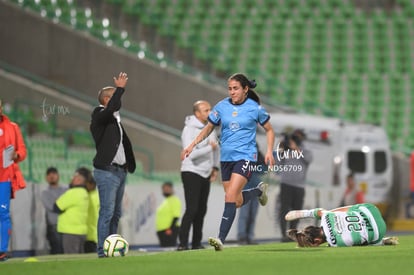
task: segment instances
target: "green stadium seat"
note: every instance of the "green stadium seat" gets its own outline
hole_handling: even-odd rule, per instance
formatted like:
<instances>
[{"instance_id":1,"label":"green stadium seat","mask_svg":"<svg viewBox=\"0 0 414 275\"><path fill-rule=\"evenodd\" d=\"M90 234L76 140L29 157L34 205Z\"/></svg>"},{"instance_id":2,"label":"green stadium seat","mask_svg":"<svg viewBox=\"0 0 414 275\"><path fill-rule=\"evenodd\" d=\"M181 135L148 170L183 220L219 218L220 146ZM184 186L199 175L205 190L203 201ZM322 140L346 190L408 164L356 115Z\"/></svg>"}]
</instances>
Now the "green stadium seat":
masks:
<instances>
[{"instance_id":1,"label":"green stadium seat","mask_svg":"<svg viewBox=\"0 0 414 275\"><path fill-rule=\"evenodd\" d=\"M368 123L376 125L381 125L381 118L382 114L381 111L380 111L372 106L368 106L367 112L365 120Z\"/></svg>"},{"instance_id":2,"label":"green stadium seat","mask_svg":"<svg viewBox=\"0 0 414 275\"><path fill-rule=\"evenodd\" d=\"M103 0L106 2L110 4L121 6L126 2L128 1L122 0ZM61 0L59 1L67 2L67 0Z\"/></svg>"},{"instance_id":3,"label":"green stadium seat","mask_svg":"<svg viewBox=\"0 0 414 275\"><path fill-rule=\"evenodd\" d=\"M104 0L108 3L121 7L124 14L138 18L140 23L154 27L159 35L173 39L178 46L191 51L196 58L212 66L212 70L226 74L236 71L248 71L260 76L267 93L274 99L278 99L283 88L291 102L283 98L284 103L300 108L310 108L313 102L343 113L346 118L356 121L365 121L373 123L384 123L388 131L401 129L400 116L407 116L408 104L414 105L411 94L414 87L414 67L412 51L413 39L411 21L414 16L414 3L410 0L396 0L397 9L387 11L376 8L369 13L355 7L353 1L335 0L324 1L312 0L234 0L230 1L210 0L131 0ZM68 24L79 30L86 31L108 43L123 47L136 54L141 51L151 56L151 51L142 49L137 41L133 41L111 26L105 27L88 10L78 7L76 1L62 0L20 0L20 6L34 10L53 20ZM389 123L381 117L385 109ZM183 64L183 72L188 71L188 66ZM274 83L275 78L282 82ZM398 144L405 144L405 139Z\"/></svg>"}]
</instances>

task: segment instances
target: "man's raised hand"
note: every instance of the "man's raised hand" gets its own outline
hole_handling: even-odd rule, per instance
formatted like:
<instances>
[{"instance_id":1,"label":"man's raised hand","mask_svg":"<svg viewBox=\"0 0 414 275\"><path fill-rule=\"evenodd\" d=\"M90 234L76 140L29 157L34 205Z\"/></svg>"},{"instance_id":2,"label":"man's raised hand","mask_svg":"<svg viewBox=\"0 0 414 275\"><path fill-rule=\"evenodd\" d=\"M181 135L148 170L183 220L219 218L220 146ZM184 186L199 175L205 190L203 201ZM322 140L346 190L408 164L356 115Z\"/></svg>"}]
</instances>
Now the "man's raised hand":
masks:
<instances>
[{"instance_id":1,"label":"man's raised hand","mask_svg":"<svg viewBox=\"0 0 414 275\"><path fill-rule=\"evenodd\" d=\"M128 80L127 74L124 72L120 72L118 77L114 77L113 79L114 79L115 86L118 87L125 88L126 85Z\"/></svg>"}]
</instances>

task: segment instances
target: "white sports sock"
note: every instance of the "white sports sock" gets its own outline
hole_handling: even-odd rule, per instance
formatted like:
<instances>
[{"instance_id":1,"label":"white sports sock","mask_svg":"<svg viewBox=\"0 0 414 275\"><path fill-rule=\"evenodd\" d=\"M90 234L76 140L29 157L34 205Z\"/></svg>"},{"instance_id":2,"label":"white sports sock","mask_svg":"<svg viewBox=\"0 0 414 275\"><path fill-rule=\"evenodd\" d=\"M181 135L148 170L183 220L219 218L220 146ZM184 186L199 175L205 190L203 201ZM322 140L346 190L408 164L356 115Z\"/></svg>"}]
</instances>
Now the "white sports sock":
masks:
<instances>
[{"instance_id":1,"label":"white sports sock","mask_svg":"<svg viewBox=\"0 0 414 275\"><path fill-rule=\"evenodd\" d=\"M318 211L322 209L319 208L315 208L317 209L303 210L296 210L290 211L286 214L285 219L285 220L290 221L303 218L310 218L310 217L314 218L318 216Z\"/></svg>"}]
</instances>

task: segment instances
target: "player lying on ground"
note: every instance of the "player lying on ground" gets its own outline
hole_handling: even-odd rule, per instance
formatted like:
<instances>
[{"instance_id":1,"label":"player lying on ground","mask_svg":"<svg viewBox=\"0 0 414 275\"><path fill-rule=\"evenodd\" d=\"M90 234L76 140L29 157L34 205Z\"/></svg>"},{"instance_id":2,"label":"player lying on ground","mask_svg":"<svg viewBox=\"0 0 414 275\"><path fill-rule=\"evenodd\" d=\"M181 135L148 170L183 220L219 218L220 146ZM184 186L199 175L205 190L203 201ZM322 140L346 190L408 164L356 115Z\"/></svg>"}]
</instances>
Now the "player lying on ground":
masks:
<instances>
[{"instance_id":1,"label":"player lying on ground","mask_svg":"<svg viewBox=\"0 0 414 275\"><path fill-rule=\"evenodd\" d=\"M302 232L296 229L292 229L287 231L289 238L297 242L299 247L315 247L327 242L331 246L336 246L340 247L347 246L380 245L394 245L398 244L398 238L394 237L384 238L386 230L386 225L382 217L380 212L376 206L372 204L364 203L366 204L358 204L339 208L331 210L326 210L319 208L308 210L294 210L287 213L285 219L288 221L305 218L317 218L321 220L321 224L319 227L315 226L308 226Z\"/></svg>"}]
</instances>

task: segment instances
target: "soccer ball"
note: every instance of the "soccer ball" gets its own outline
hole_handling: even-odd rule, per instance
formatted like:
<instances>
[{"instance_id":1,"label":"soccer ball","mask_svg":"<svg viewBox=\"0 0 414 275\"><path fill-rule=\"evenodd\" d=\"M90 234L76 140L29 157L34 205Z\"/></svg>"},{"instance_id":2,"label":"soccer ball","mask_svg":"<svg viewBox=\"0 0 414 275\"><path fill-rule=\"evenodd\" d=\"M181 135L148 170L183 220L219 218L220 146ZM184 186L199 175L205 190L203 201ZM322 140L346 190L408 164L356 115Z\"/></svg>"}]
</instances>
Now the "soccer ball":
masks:
<instances>
[{"instance_id":1,"label":"soccer ball","mask_svg":"<svg viewBox=\"0 0 414 275\"><path fill-rule=\"evenodd\" d=\"M129 249L129 245L128 243L121 235L117 234L112 234L105 239L104 246L104 252L105 256L110 257L115 257L124 256L128 253Z\"/></svg>"}]
</instances>

